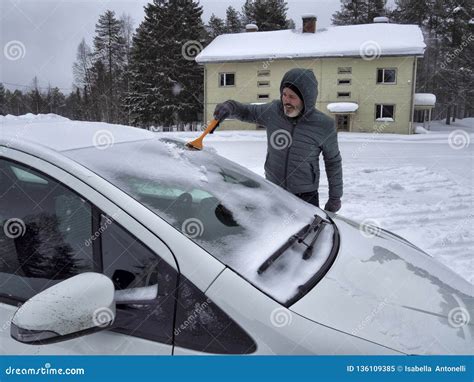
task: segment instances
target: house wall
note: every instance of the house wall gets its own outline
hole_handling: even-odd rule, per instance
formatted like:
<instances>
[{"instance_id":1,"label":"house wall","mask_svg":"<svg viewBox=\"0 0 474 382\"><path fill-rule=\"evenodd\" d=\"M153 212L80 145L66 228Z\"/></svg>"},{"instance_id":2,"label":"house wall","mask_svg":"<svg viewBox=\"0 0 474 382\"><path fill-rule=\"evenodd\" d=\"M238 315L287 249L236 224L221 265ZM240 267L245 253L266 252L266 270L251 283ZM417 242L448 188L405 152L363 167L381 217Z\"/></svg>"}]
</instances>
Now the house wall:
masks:
<instances>
[{"instance_id":1,"label":"house wall","mask_svg":"<svg viewBox=\"0 0 474 382\"><path fill-rule=\"evenodd\" d=\"M295 67L309 68L313 70L318 81L318 96L316 107L326 114L331 115L327 109L327 104L333 102L358 102L359 108L353 116L351 132L382 132L408 134L411 130L410 116L413 99L412 91L415 57L410 55L404 57L382 57L378 59L366 60L359 58L333 58L263 61L205 64L205 97L206 101L204 114L209 122L211 118L216 104L231 99L246 103L261 102L267 101L258 99L257 94L270 94L270 100L279 98L279 88L281 79L286 71ZM375 103L395 104L395 122L375 122ZM396 84L376 84L377 68L396 68L397 72ZM233 120L222 122L221 129L255 129L255 125ZM219 87L219 74L223 72L235 73L235 86L229 87ZM352 74L338 74L338 67L352 67ZM258 70L270 70L270 77L257 77ZM258 80L270 80L270 87L257 87ZM352 79L351 85L338 85L337 79ZM351 93L349 98L338 98L337 93L347 91Z\"/></svg>"}]
</instances>

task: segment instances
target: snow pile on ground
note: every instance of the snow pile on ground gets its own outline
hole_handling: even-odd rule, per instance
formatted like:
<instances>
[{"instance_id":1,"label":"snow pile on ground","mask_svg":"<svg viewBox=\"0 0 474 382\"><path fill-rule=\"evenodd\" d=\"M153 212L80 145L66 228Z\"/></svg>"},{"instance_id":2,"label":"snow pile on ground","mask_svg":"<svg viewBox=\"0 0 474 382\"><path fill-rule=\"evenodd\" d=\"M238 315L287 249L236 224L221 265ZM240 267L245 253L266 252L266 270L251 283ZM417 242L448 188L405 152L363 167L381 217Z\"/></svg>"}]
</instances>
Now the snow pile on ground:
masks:
<instances>
[{"instance_id":1,"label":"snow pile on ground","mask_svg":"<svg viewBox=\"0 0 474 382\"><path fill-rule=\"evenodd\" d=\"M415 126L415 134L425 134L429 133L428 129L427 131L423 126Z\"/></svg>"},{"instance_id":2,"label":"snow pile on ground","mask_svg":"<svg viewBox=\"0 0 474 382\"><path fill-rule=\"evenodd\" d=\"M22 122L29 121L70 121L69 119L52 113L46 114L38 114L26 113L28 114L17 116L11 115L9 114L5 116L0 115L0 122L15 121L24 121Z\"/></svg>"}]
</instances>

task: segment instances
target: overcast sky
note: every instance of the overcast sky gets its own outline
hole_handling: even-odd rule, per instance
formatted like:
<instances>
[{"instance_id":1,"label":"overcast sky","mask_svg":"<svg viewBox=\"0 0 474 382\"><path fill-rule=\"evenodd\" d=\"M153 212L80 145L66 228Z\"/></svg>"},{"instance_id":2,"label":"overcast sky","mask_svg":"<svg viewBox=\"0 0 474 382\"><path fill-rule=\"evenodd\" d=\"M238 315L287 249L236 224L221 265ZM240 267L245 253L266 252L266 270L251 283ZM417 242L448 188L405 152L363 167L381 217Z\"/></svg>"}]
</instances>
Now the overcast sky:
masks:
<instances>
[{"instance_id":1,"label":"overcast sky","mask_svg":"<svg viewBox=\"0 0 474 382\"><path fill-rule=\"evenodd\" d=\"M98 17L107 9L114 10L119 17L122 13L130 14L137 28L144 16L143 6L149 2L148 0L0 0L0 39L2 51L0 57L0 80L8 88L12 89L30 85L34 76L38 77L41 86L45 87L49 84L60 87L65 92L71 91L73 82L72 65L75 60L77 47L83 37L91 46ZM288 17L294 20L297 27L301 27L301 15L307 13L317 14L318 19L318 28L330 26L331 15L340 8L340 0L288 0ZM212 13L224 19L226 8L230 5L240 11L245 0L200 0L203 7L203 20L207 22Z\"/></svg>"}]
</instances>

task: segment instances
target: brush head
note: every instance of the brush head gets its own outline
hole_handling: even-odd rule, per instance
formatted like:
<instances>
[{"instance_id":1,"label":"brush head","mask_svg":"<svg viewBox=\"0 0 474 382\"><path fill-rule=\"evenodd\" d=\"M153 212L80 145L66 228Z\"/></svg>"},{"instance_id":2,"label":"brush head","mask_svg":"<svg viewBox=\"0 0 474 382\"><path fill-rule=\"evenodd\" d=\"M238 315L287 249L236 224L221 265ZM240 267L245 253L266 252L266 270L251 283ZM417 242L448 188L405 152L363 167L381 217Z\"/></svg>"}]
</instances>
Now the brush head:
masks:
<instances>
[{"instance_id":1,"label":"brush head","mask_svg":"<svg viewBox=\"0 0 474 382\"><path fill-rule=\"evenodd\" d=\"M203 149L203 146L201 142L191 141L193 142L190 142L186 143L186 147L193 150L197 150L199 151Z\"/></svg>"}]
</instances>

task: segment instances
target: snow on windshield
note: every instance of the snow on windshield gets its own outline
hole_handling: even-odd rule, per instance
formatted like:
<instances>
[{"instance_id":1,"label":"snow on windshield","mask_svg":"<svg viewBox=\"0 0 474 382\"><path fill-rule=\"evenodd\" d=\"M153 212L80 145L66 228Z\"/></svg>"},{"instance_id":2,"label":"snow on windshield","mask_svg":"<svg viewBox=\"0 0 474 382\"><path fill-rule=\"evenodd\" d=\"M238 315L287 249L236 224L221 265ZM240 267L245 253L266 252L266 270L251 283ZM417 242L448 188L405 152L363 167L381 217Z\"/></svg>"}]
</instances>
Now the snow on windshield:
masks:
<instances>
[{"instance_id":1,"label":"snow on windshield","mask_svg":"<svg viewBox=\"0 0 474 382\"><path fill-rule=\"evenodd\" d=\"M303 245L294 245L264 273L258 275L257 268L292 235L311 222L315 214L325 217L324 213L250 171L226 159L206 150L198 151L187 149L182 142L163 139L118 144L103 150L88 148L64 152L67 156L79 162L106 179L147 207L221 261L275 299L284 303L298 293L298 287L305 284L318 270L328 257L332 246L332 227L328 226L322 231L311 260L302 260Z\"/></svg>"}]
</instances>

